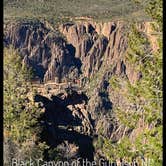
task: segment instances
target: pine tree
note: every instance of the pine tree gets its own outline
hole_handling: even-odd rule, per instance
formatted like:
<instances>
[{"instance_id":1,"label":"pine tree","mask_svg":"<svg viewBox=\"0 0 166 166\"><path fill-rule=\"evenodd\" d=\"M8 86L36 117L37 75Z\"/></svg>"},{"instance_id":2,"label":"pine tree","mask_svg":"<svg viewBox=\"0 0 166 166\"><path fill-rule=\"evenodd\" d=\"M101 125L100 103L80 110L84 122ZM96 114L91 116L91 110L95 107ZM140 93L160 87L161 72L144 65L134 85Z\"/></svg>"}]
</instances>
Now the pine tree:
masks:
<instances>
[{"instance_id":1,"label":"pine tree","mask_svg":"<svg viewBox=\"0 0 166 166\"><path fill-rule=\"evenodd\" d=\"M29 81L31 77L31 72L27 69L25 65L22 64L22 61L17 51L11 47L9 48L4 48L4 83L3 81L4 87L3 91L4 93L4 107L3 105L4 113L4 157L5 159L4 164L8 165L13 157L25 160L31 158L33 159L43 157L43 152L47 147L44 143L39 141L39 138L41 131L39 120L41 114L39 109L34 102L29 100L28 96L28 92L32 92L32 88Z\"/></svg>"}]
</instances>

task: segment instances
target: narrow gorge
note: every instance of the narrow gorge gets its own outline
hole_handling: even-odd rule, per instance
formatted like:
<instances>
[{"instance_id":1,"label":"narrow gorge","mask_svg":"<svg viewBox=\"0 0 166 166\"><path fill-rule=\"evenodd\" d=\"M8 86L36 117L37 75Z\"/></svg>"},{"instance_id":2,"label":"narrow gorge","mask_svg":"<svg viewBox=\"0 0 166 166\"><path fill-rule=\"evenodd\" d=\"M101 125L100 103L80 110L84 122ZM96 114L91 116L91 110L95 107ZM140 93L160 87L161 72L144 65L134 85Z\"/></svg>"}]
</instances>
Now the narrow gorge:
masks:
<instances>
[{"instance_id":1,"label":"narrow gorge","mask_svg":"<svg viewBox=\"0 0 166 166\"><path fill-rule=\"evenodd\" d=\"M63 151L63 155L68 159L73 160L79 157L90 161L97 160L102 156L107 162L107 156L102 152L100 143L106 138L115 143L119 141L127 135L132 142L136 137L136 132L144 130L147 126L141 126L142 121L125 122L130 125L123 124L120 120L125 119L126 114L138 112L139 108L128 99L128 93L127 86L137 84L144 76L138 64L142 62L133 63L128 59L129 41L129 36L132 32L132 24L124 21L104 22L106 23L91 21L76 21L53 26L47 22L17 22L9 23L4 25L4 46L8 48L11 44L18 51L22 59L22 63L33 69L34 76L32 80L32 85L36 84L41 88L36 88L37 94L33 100L40 105L40 109L44 112L41 121L41 125L44 126L42 138L49 146L54 147ZM140 22L134 24L138 32L142 34L145 39L149 41L144 49L148 52L154 51L158 49L155 43L157 39L153 38L153 44L151 44L151 32L151 22ZM58 88L51 87L51 83L66 84L66 86L62 86ZM120 110L123 116L119 117L116 109ZM50 83L50 86L46 87L45 85Z\"/></svg>"}]
</instances>

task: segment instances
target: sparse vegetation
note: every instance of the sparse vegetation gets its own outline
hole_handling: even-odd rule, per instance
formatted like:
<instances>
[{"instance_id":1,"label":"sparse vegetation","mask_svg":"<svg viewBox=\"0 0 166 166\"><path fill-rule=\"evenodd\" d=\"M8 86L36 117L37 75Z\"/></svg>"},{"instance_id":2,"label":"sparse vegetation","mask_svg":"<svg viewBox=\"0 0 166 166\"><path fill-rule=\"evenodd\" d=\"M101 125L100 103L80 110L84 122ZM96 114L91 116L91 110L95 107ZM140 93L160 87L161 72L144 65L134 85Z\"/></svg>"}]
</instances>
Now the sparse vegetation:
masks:
<instances>
[{"instance_id":1,"label":"sparse vegetation","mask_svg":"<svg viewBox=\"0 0 166 166\"><path fill-rule=\"evenodd\" d=\"M105 20L109 20L114 18L118 19L125 18L130 19L134 19L138 18L138 20L142 19L142 20L146 19L146 17L145 12L143 12L141 7L138 6L140 5L135 5L133 1L127 0L83 0L85 1L77 0L42 0L13 0L15 1L8 0L4 0L4 19L7 20L12 20L33 19L46 20L52 22L60 22L65 21L65 22L70 20L70 18L77 19L81 19L85 20L88 18L92 18L98 20L104 21ZM138 16L134 16L136 12Z\"/></svg>"},{"instance_id":2,"label":"sparse vegetation","mask_svg":"<svg viewBox=\"0 0 166 166\"><path fill-rule=\"evenodd\" d=\"M113 75L110 80L110 82L109 82L112 89L117 90L115 89L119 90L120 89L120 85L119 81L120 81L119 77L115 75Z\"/></svg>"}]
</instances>

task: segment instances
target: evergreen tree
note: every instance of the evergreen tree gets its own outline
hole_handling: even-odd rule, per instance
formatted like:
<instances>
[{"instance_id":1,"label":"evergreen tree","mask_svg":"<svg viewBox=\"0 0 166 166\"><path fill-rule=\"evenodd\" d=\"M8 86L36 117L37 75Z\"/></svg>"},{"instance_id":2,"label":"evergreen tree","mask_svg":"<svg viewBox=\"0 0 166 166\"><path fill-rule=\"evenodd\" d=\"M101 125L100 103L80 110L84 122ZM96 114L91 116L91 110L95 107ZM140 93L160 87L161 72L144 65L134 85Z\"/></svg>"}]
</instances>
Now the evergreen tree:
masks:
<instances>
[{"instance_id":1,"label":"evergreen tree","mask_svg":"<svg viewBox=\"0 0 166 166\"><path fill-rule=\"evenodd\" d=\"M29 99L30 91L33 95L32 87L29 81L31 77L31 72L26 67L26 66L21 63L22 61L16 50L10 47L11 48L4 48L4 83L3 81L4 87L3 91L4 93L4 107L3 105L4 113L4 164L9 165L12 159L12 158L16 158L24 160L29 160L30 158L34 159L39 158L43 158L43 152L47 147L44 143L40 142L39 138L41 131L39 120L41 114L39 109L35 103Z\"/></svg>"}]
</instances>

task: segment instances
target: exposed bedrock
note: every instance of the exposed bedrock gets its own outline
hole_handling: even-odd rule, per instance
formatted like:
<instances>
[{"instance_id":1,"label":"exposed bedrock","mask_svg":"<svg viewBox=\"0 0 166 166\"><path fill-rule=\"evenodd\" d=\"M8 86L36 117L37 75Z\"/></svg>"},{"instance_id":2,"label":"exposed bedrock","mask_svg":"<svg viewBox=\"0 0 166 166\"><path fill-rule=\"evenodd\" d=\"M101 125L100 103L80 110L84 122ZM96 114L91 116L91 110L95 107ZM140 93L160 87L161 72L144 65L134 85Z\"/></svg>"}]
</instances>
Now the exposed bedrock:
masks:
<instances>
[{"instance_id":1,"label":"exposed bedrock","mask_svg":"<svg viewBox=\"0 0 166 166\"><path fill-rule=\"evenodd\" d=\"M60 93L49 98L41 95L36 96L35 101L43 103L44 113L44 126L46 127L45 140L52 146L63 146L62 149L67 146L72 149L75 149L73 153L65 151L64 154L70 154L75 156L79 155L83 158L94 159L94 153L97 154L94 149L93 144L93 140L94 136L103 135L101 136L109 138L113 141L118 141L125 135L129 135L133 132L131 129L119 124L116 117L112 117L112 108L116 105L120 104L124 111L128 109L125 104L129 104L125 101L124 96L111 90L110 83L112 76L116 75L127 78L131 84L133 84L142 77L141 71L135 70L135 65L128 62L125 57L128 46L128 39L126 34L129 30L127 23L120 21L103 23L89 22L68 23L60 25L58 28L49 28L49 26L44 23L10 23L5 26L4 35L4 45L6 46L13 45L19 52L23 59L23 63L27 64L28 66L32 67L38 77L45 82L54 81L62 83L67 82L80 82L82 93L73 90L72 93ZM146 23L139 23L138 29L146 34ZM134 110L134 107L129 109Z\"/></svg>"},{"instance_id":2,"label":"exposed bedrock","mask_svg":"<svg viewBox=\"0 0 166 166\"><path fill-rule=\"evenodd\" d=\"M92 137L94 128L92 119L90 113L86 110L86 106L87 98L83 93L79 94L75 91L74 91L70 94L67 93L65 94L62 93L56 96L52 96L51 99L48 98L44 96L38 95L35 96L35 102L38 102L42 103L42 108L44 109L44 113L42 117L41 116L42 125L43 123L45 129L42 134L42 139L47 142L50 146L56 147L61 144L64 143L69 146L72 144L78 147L78 149L74 154L74 156L79 156L82 158L90 160L88 161L93 161L94 157L94 152L93 141ZM72 154L71 151L68 153Z\"/></svg>"},{"instance_id":3,"label":"exposed bedrock","mask_svg":"<svg viewBox=\"0 0 166 166\"><path fill-rule=\"evenodd\" d=\"M116 73L121 74L123 71L127 76L131 83L134 83L138 78L138 73L135 72L133 67L125 62L123 59L127 48L127 39L125 34L127 30L127 25L123 22L116 22L101 23L89 22L80 22L72 24L71 23L60 25L58 31L55 27L55 30L51 29L43 23L38 23L34 24L30 23L14 23L6 25L4 33L4 45L12 44L16 48L18 49L23 58L24 63L28 64L34 69L37 76L38 76L46 82L49 80L53 80L58 76L59 81L71 79L83 78L85 77L89 79L103 66L107 66L116 65Z\"/></svg>"}]
</instances>

